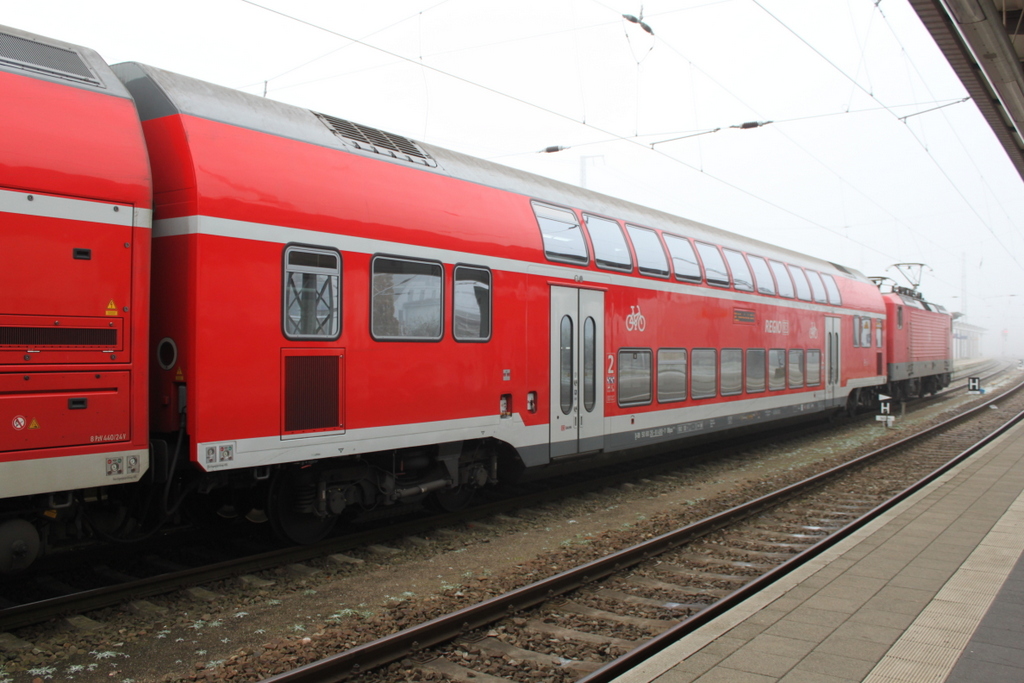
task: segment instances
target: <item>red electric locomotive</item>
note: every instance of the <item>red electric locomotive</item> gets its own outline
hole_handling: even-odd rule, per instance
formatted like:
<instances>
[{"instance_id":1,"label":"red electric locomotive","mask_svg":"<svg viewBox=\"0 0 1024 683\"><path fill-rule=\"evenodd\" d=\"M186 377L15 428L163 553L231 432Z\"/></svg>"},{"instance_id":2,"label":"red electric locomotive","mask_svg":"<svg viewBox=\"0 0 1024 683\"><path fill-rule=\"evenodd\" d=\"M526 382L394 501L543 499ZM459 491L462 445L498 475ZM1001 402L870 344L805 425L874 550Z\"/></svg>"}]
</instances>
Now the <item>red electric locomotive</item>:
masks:
<instances>
[{"instance_id":1,"label":"red electric locomotive","mask_svg":"<svg viewBox=\"0 0 1024 683\"><path fill-rule=\"evenodd\" d=\"M113 291L116 315L122 348L94 350L74 369L104 377L121 368L132 383L145 380L139 362L150 361L150 391L135 390L115 414L133 426L123 432L153 494L141 498L169 518L187 498L210 509L265 512L280 535L301 543L322 537L348 511L432 496L442 507L459 507L475 489L509 474L542 472L562 463L589 463L599 456L672 448L692 438L854 407L887 382L883 335L862 335L884 325L886 308L878 288L850 269L639 206L343 120L133 63L99 68L94 53L0 28L0 76L28 87L89 101L100 134L65 126L91 144L119 142L97 167L93 150L53 141L54 129L6 100L1 115L39 135L15 162L0 160L4 187L15 193L75 194L78 209L105 202L133 208L128 312ZM38 527L54 532L67 515L86 514L91 501L111 502L114 479L58 479L43 487L28 485L47 447L12 440L1 461L0 568L23 567L29 554L19 550ZM10 60L3 37L69 51L99 76L99 87L43 72L31 59ZM39 359L17 338L8 338L0 381L16 384ZM33 298L5 300L17 315L46 315L65 294L50 282ZM16 261L41 267L58 256L34 256L32 235L18 237L4 224L4 243L24 239ZM60 445L51 463L112 450L109 444ZM9 291L27 291L40 282L24 272L9 278ZM75 282L76 296L104 288L98 279ZM147 291L152 321L145 349L137 327L145 322ZM16 171L27 164L43 184L27 186ZM153 206L151 262L146 241L149 201ZM102 178L89 185L78 178L83 166ZM54 361L45 368L55 380L66 370ZM15 397L3 404L16 412L29 403ZM126 514L153 519L153 508ZM44 183L78 181L70 190ZM61 155L38 152L61 144Z\"/></svg>"},{"instance_id":2,"label":"red electric locomotive","mask_svg":"<svg viewBox=\"0 0 1024 683\"><path fill-rule=\"evenodd\" d=\"M926 301L916 289L892 286L892 291L884 295L887 322L888 380L886 391L896 401L934 393L949 385L953 368L952 317L943 307Z\"/></svg>"}]
</instances>

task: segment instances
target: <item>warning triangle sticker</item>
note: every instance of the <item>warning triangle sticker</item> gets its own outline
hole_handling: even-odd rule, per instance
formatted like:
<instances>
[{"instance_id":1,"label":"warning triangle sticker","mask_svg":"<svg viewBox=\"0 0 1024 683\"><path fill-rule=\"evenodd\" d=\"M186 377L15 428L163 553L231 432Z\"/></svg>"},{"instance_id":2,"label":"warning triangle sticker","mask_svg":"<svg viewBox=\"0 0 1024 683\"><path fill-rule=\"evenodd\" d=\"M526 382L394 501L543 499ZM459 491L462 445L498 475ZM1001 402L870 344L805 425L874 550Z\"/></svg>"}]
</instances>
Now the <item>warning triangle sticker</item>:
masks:
<instances>
[{"instance_id":1,"label":"warning triangle sticker","mask_svg":"<svg viewBox=\"0 0 1024 683\"><path fill-rule=\"evenodd\" d=\"M175 381L184 381L184 377L182 369L179 367L176 372Z\"/></svg>"},{"instance_id":2,"label":"warning triangle sticker","mask_svg":"<svg viewBox=\"0 0 1024 683\"><path fill-rule=\"evenodd\" d=\"M32 429L39 429L40 427L36 419L34 418L33 418L30 423L29 427L27 428Z\"/></svg>"},{"instance_id":3,"label":"warning triangle sticker","mask_svg":"<svg viewBox=\"0 0 1024 683\"><path fill-rule=\"evenodd\" d=\"M117 316L117 308L114 300L110 300L107 306L106 311L107 316Z\"/></svg>"}]
</instances>

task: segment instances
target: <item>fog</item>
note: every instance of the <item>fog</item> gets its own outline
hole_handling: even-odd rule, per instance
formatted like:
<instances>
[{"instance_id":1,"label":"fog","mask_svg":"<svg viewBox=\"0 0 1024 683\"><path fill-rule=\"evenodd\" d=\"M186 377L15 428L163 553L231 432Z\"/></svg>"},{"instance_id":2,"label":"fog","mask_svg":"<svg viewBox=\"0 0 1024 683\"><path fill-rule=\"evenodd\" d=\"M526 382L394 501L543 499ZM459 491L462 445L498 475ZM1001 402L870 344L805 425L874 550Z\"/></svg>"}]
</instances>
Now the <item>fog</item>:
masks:
<instances>
[{"instance_id":1,"label":"fog","mask_svg":"<svg viewBox=\"0 0 1024 683\"><path fill-rule=\"evenodd\" d=\"M521 0L512 4L477 0L400 0L384 3L268 0L261 5L235 0L181 0L175 3L59 0L5 7L4 24L97 49L109 62L138 61L359 122L627 199L905 283L891 264L924 262L921 290L928 299L965 314L963 320L986 329L985 352L1024 358L1024 243L1021 230L1024 187L1001 147L906 0L830 2L791 0L665 0L644 2L641 17L651 32L621 15L641 16L641 5L607 0ZM539 153L552 145L567 148L555 153Z\"/></svg>"}]
</instances>

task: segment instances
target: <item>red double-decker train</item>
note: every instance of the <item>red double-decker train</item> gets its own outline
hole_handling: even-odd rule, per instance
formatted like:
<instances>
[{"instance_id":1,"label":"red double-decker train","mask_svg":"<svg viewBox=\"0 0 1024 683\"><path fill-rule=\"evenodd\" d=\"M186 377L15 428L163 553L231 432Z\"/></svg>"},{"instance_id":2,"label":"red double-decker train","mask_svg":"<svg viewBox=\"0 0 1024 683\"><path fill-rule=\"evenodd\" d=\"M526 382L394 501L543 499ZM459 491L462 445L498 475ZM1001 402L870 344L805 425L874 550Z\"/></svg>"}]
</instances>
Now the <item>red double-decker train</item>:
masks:
<instances>
[{"instance_id":1,"label":"red double-decker train","mask_svg":"<svg viewBox=\"0 0 1024 683\"><path fill-rule=\"evenodd\" d=\"M101 538L155 527L187 506L265 513L282 537L304 543L326 535L346 511L430 496L443 506L457 508L477 488L506 477L550 471L560 464L677 447L691 439L866 405L893 380L905 397L949 384L950 316L906 293L885 295L855 270L653 210L340 119L134 63L109 66L92 50L0 27L0 120L6 139L0 158L0 283L0 571L23 569L44 549L83 533Z\"/></svg>"}]
</instances>

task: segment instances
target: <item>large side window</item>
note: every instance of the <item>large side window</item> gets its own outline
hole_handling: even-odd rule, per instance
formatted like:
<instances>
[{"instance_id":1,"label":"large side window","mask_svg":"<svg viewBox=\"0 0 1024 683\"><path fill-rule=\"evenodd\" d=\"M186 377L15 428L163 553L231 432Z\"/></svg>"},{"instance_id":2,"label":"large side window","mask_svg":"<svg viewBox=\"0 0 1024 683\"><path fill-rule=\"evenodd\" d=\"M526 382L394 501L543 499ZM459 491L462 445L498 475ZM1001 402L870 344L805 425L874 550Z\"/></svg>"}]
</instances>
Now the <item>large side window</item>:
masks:
<instances>
[{"instance_id":1,"label":"large side window","mask_svg":"<svg viewBox=\"0 0 1024 683\"><path fill-rule=\"evenodd\" d=\"M652 352L647 349L623 349L618 352L618 398L620 406L647 404L651 402L652 390Z\"/></svg>"},{"instance_id":2,"label":"large side window","mask_svg":"<svg viewBox=\"0 0 1024 683\"><path fill-rule=\"evenodd\" d=\"M668 277L669 273L668 262L663 248L656 232L652 230L627 224L627 229L634 248L640 273L647 275L659 277Z\"/></svg>"},{"instance_id":3,"label":"large side window","mask_svg":"<svg viewBox=\"0 0 1024 683\"><path fill-rule=\"evenodd\" d=\"M834 278L831 274L823 273L821 275L828 297L829 303L837 306L842 305L842 301L841 294Z\"/></svg>"},{"instance_id":4,"label":"large side window","mask_svg":"<svg viewBox=\"0 0 1024 683\"><path fill-rule=\"evenodd\" d=\"M542 233L546 256L551 260L586 265L589 261L589 256L582 229L574 212L570 210L533 201L533 208Z\"/></svg>"},{"instance_id":5,"label":"large side window","mask_svg":"<svg viewBox=\"0 0 1024 683\"><path fill-rule=\"evenodd\" d=\"M769 390L781 390L786 388L786 351L783 349L770 349L768 357L769 385Z\"/></svg>"},{"instance_id":6,"label":"large side window","mask_svg":"<svg viewBox=\"0 0 1024 683\"><path fill-rule=\"evenodd\" d=\"M700 282L702 279L700 266L692 245L687 239L666 233L662 233L672 259L676 279L691 282Z\"/></svg>"},{"instance_id":7,"label":"large side window","mask_svg":"<svg viewBox=\"0 0 1024 683\"><path fill-rule=\"evenodd\" d=\"M762 257L747 254L747 258L755 275L757 292L763 294L774 295L776 291L771 272L767 263Z\"/></svg>"},{"instance_id":8,"label":"large side window","mask_svg":"<svg viewBox=\"0 0 1024 683\"><path fill-rule=\"evenodd\" d=\"M658 402L663 403L686 400L687 396L687 349L659 349L657 359L658 364L657 375L657 385Z\"/></svg>"},{"instance_id":9,"label":"large side window","mask_svg":"<svg viewBox=\"0 0 1024 683\"><path fill-rule=\"evenodd\" d=\"M819 274L815 271L807 270L805 271L811 286L814 301L820 303L827 303L826 291L821 280Z\"/></svg>"},{"instance_id":10,"label":"large side window","mask_svg":"<svg viewBox=\"0 0 1024 683\"><path fill-rule=\"evenodd\" d=\"M440 263L408 260L377 256L372 261L371 333L376 340L413 341L438 341L442 335L443 270Z\"/></svg>"},{"instance_id":11,"label":"large side window","mask_svg":"<svg viewBox=\"0 0 1024 683\"><path fill-rule=\"evenodd\" d=\"M722 257L717 246L697 241L696 245L704 267L707 282L712 285L726 287L730 285L729 275Z\"/></svg>"},{"instance_id":12,"label":"large side window","mask_svg":"<svg viewBox=\"0 0 1024 683\"><path fill-rule=\"evenodd\" d=\"M741 349L723 349L721 353L720 378L721 395L726 396L741 394L743 386L743 353Z\"/></svg>"},{"instance_id":13,"label":"large side window","mask_svg":"<svg viewBox=\"0 0 1024 683\"><path fill-rule=\"evenodd\" d=\"M729 249L723 249L730 268L735 289L742 291L754 291L753 279L742 253Z\"/></svg>"},{"instance_id":14,"label":"large side window","mask_svg":"<svg viewBox=\"0 0 1024 683\"><path fill-rule=\"evenodd\" d=\"M802 269L795 266L789 265L788 268L793 278L796 288L797 298L806 301L811 301L811 292L805 275Z\"/></svg>"},{"instance_id":15,"label":"large side window","mask_svg":"<svg viewBox=\"0 0 1024 683\"><path fill-rule=\"evenodd\" d=\"M790 388L800 388L804 386L804 351L801 349L790 349L789 354L788 379Z\"/></svg>"},{"instance_id":16,"label":"large side window","mask_svg":"<svg viewBox=\"0 0 1024 683\"><path fill-rule=\"evenodd\" d=\"M615 270L630 271L632 267L632 259L625 238L617 221L590 215L584 214L584 219L594 248L596 265L602 268Z\"/></svg>"},{"instance_id":17,"label":"large side window","mask_svg":"<svg viewBox=\"0 0 1024 683\"><path fill-rule=\"evenodd\" d=\"M691 368L691 396L695 399L716 397L717 374L716 349L694 349L692 353Z\"/></svg>"},{"instance_id":18,"label":"large side window","mask_svg":"<svg viewBox=\"0 0 1024 683\"><path fill-rule=\"evenodd\" d=\"M288 339L333 340L339 338L341 323L340 307L341 293L341 258L339 253L333 249L298 246L287 246L284 253L283 331Z\"/></svg>"},{"instance_id":19,"label":"large side window","mask_svg":"<svg viewBox=\"0 0 1024 683\"><path fill-rule=\"evenodd\" d=\"M746 392L751 393L765 392L766 387L766 353L764 349L747 349L746 354Z\"/></svg>"},{"instance_id":20,"label":"large side window","mask_svg":"<svg viewBox=\"0 0 1024 683\"><path fill-rule=\"evenodd\" d=\"M459 341L477 342L489 340L491 335L491 272L486 269L459 265L454 268L453 322L453 337Z\"/></svg>"},{"instance_id":21,"label":"large side window","mask_svg":"<svg viewBox=\"0 0 1024 683\"><path fill-rule=\"evenodd\" d=\"M821 380L821 351L818 349L808 349L806 353L806 386L816 386L820 384Z\"/></svg>"},{"instance_id":22,"label":"large side window","mask_svg":"<svg viewBox=\"0 0 1024 683\"><path fill-rule=\"evenodd\" d=\"M787 298L791 298L795 297L795 292L792 279L786 267L782 262L771 260L769 263L779 288L779 295Z\"/></svg>"}]
</instances>

